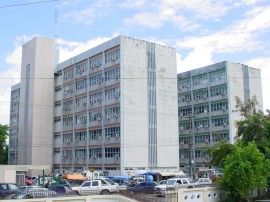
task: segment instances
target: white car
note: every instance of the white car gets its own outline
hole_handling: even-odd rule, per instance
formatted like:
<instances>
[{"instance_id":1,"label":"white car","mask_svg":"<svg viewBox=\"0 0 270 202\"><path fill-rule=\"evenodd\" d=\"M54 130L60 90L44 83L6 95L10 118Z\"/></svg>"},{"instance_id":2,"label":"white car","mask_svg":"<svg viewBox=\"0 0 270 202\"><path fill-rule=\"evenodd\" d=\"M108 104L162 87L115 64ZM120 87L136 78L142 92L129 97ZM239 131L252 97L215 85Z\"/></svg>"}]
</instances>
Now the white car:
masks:
<instances>
[{"instance_id":1,"label":"white car","mask_svg":"<svg viewBox=\"0 0 270 202\"><path fill-rule=\"evenodd\" d=\"M200 179L196 179L195 182L196 185L205 185L212 184L212 183L211 179L207 178L198 178Z\"/></svg>"}]
</instances>

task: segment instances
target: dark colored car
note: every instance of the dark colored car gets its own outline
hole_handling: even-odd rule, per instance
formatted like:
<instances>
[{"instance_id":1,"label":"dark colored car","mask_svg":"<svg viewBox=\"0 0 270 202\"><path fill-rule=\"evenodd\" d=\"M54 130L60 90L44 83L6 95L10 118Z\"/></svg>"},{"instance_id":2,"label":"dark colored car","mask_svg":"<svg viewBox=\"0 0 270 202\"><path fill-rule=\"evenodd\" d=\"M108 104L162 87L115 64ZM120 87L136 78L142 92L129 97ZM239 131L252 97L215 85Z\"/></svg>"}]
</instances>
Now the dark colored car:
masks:
<instances>
[{"instance_id":1,"label":"dark colored car","mask_svg":"<svg viewBox=\"0 0 270 202\"><path fill-rule=\"evenodd\" d=\"M154 192L154 188L159 185L157 182L152 182L144 181L146 182L141 182L141 183L133 187L129 187L127 190L131 193L135 193L133 194L140 193L144 193L153 194Z\"/></svg>"},{"instance_id":2,"label":"dark colored car","mask_svg":"<svg viewBox=\"0 0 270 202\"><path fill-rule=\"evenodd\" d=\"M79 192L77 191L72 190L72 188L68 185L53 185L48 188L48 189L53 191L57 193L57 196L80 196Z\"/></svg>"},{"instance_id":3,"label":"dark colored car","mask_svg":"<svg viewBox=\"0 0 270 202\"><path fill-rule=\"evenodd\" d=\"M8 196L12 194L18 193L20 191L17 185L10 183L0 183L0 199L5 198L7 196Z\"/></svg>"},{"instance_id":4,"label":"dark colored car","mask_svg":"<svg viewBox=\"0 0 270 202\"><path fill-rule=\"evenodd\" d=\"M56 192L49 190L46 188L34 188L30 189L26 189L22 191L11 196L10 199L29 199L46 198L55 198L56 196Z\"/></svg>"}]
</instances>

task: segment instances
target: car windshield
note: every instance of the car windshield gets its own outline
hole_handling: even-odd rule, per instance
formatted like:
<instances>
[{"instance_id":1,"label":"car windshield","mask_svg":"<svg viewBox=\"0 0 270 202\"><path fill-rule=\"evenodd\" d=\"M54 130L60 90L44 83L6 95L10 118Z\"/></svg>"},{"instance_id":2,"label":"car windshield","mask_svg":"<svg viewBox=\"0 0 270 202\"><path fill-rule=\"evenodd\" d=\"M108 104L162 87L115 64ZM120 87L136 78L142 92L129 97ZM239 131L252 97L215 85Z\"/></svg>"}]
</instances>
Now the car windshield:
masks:
<instances>
[{"instance_id":1,"label":"car windshield","mask_svg":"<svg viewBox=\"0 0 270 202\"><path fill-rule=\"evenodd\" d=\"M191 183L194 183L193 179L189 178L186 179Z\"/></svg>"},{"instance_id":2,"label":"car windshield","mask_svg":"<svg viewBox=\"0 0 270 202\"><path fill-rule=\"evenodd\" d=\"M167 185L174 185L176 181L177 180L168 180L167 183Z\"/></svg>"}]
</instances>

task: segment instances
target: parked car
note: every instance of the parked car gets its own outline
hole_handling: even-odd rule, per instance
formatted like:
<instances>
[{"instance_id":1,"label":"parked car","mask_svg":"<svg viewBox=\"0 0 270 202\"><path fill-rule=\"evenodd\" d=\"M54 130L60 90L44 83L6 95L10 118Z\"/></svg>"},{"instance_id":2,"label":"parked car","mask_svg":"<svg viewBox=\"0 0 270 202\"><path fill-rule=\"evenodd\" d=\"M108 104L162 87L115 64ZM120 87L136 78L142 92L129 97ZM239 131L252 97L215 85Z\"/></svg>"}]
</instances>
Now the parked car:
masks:
<instances>
[{"instance_id":1,"label":"parked car","mask_svg":"<svg viewBox=\"0 0 270 202\"><path fill-rule=\"evenodd\" d=\"M48 188L48 189L56 192L58 197L60 196L64 197L62 196L80 196L79 192L77 191L72 190L72 188L68 185L53 185Z\"/></svg>"},{"instance_id":2,"label":"parked car","mask_svg":"<svg viewBox=\"0 0 270 202\"><path fill-rule=\"evenodd\" d=\"M144 193L153 194L154 192L154 188L159 185L157 182L152 182L144 181L137 185L132 187L129 187L127 190L131 193L135 194L140 193Z\"/></svg>"},{"instance_id":3,"label":"parked car","mask_svg":"<svg viewBox=\"0 0 270 202\"><path fill-rule=\"evenodd\" d=\"M48 190L47 188L34 188L30 189L26 189L22 191L11 196L10 199L27 199L44 198L52 198L56 197L56 192Z\"/></svg>"},{"instance_id":4,"label":"parked car","mask_svg":"<svg viewBox=\"0 0 270 202\"><path fill-rule=\"evenodd\" d=\"M2 199L12 194L18 193L20 191L17 185L10 183L0 183L0 199Z\"/></svg>"},{"instance_id":5,"label":"parked car","mask_svg":"<svg viewBox=\"0 0 270 202\"><path fill-rule=\"evenodd\" d=\"M167 180L161 180L159 183L159 185L167 184Z\"/></svg>"},{"instance_id":6,"label":"parked car","mask_svg":"<svg viewBox=\"0 0 270 202\"><path fill-rule=\"evenodd\" d=\"M212 184L212 183L211 179L207 178L201 178L194 180L195 184L196 185L207 185Z\"/></svg>"},{"instance_id":7,"label":"parked car","mask_svg":"<svg viewBox=\"0 0 270 202\"><path fill-rule=\"evenodd\" d=\"M163 196L166 194L166 191L171 190L179 189L184 188L191 188L195 187L195 185L194 181L190 178L172 178L167 180L167 184L160 185L155 187L155 194Z\"/></svg>"}]
</instances>

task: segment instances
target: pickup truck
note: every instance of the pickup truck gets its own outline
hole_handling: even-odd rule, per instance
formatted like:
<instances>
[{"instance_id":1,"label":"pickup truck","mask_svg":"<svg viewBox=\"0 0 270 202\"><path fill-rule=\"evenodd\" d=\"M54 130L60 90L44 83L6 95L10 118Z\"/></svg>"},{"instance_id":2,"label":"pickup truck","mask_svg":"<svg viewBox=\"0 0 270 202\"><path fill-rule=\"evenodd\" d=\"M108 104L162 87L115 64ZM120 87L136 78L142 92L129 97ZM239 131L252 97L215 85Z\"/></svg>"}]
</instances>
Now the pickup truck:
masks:
<instances>
[{"instance_id":1,"label":"pickup truck","mask_svg":"<svg viewBox=\"0 0 270 202\"><path fill-rule=\"evenodd\" d=\"M195 186L195 184L191 178L172 178L167 180L167 184L164 184L156 186L154 191L155 193L155 194L164 196L166 192L166 191L171 190L179 189L184 188L194 188Z\"/></svg>"},{"instance_id":2,"label":"pickup truck","mask_svg":"<svg viewBox=\"0 0 270 202\"><path fill-rule=\"evenodd\" d=\"M79 187L73 187L71 188L75 191L78 191L80 195L95 195L99 194L104 195L108 195L115 192L118 192L118 185L115 185L108 180L104 179L96 179L98 180L86 181Z\"/></svg>"}]
</instances>

